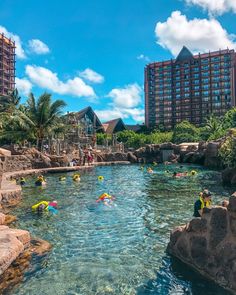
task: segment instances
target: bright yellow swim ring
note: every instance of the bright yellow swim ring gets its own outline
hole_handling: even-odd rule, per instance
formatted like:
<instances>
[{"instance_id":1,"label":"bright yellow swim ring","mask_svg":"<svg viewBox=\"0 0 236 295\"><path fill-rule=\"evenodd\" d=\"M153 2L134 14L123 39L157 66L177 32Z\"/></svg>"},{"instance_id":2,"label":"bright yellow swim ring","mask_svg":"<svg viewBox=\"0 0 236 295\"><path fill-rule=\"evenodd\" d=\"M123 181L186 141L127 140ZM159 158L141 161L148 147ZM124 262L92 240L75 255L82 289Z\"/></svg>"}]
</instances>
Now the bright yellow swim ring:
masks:
<instances>
[{"instance_id":1,"label":"bright yellow swim ring","mask_svg":"<svg viewBox=\"0 0 236 295\"><path fill-rule=\"evenodd\" d=\"M50 202L44 201L42 201L32 206L32 210L36 210L40 205L45 205L47 207L49 203Z\"/></svg>"},{"instance_id":2,"label":"bright yellow swim ring","mask_svg":"<svg viewBox=\"0 0 236 295\"><path fill-rule=\"evenodd\" d=\"M98 180L101 181L105 180L104 179L104 177L102 176L98 176Z\"/></svg>"}]
</instances>

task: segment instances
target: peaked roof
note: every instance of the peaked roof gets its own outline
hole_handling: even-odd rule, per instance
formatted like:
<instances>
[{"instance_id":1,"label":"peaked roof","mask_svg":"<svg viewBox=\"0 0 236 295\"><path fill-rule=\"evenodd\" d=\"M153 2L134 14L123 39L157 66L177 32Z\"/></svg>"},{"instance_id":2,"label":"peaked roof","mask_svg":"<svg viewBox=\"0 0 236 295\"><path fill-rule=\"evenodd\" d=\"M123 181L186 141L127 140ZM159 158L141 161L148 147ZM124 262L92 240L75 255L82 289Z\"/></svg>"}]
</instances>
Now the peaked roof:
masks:
<instances>
[{"instance_id":1,"label":"peaked roof","mask_svg":"<svg viewBox=\"0 0 236 295\"><path fill-rule=\"evenodd\" d=\"M71 116L69 115L73 115L75 116L77 120L79 120L83 119L86 114L94 123L95 123L96 127L101 129L104 130L103 126L96 114L90 106L88 107L87 107L77 112L72 112L67 115Z\"/></svg>"},{"instance_id":2,"label":"peaked roof","mask_svg":"<svg viewBox=\"0 0 236 295\"><path fill-rule=\"evenodd\" d=\"M125 125L127 130L130 130L135 132L140 131L141 127L139 124L133 125L126 125L128 124Z\"/></svg>"},{"instance_id":3,"label":"peaked roof","mask_svg":"<svg viewBox=\"0 0 236 295\"><path fill-rule=\"evenodd\" d=\"M183 46L183 47L178 55L176 59L176 62L181 61L185 61L185 60L187 61L194 58L192 53L191 52L186 46Z\"/></svg>"},{"instance_id":4,"label":"peaked roof","mask_svg":"<svg viewBox=\"0 0 236 295\"><path fill-rule=\"evenodd\" d=\"M120 118L116 118L118 119L111 120L104 123L103 122L103 126L104 128L106 133L111 134L121 131L125 130L126 129L125 124L124 124L122 119Z\"/></svg>"}]
</instances>

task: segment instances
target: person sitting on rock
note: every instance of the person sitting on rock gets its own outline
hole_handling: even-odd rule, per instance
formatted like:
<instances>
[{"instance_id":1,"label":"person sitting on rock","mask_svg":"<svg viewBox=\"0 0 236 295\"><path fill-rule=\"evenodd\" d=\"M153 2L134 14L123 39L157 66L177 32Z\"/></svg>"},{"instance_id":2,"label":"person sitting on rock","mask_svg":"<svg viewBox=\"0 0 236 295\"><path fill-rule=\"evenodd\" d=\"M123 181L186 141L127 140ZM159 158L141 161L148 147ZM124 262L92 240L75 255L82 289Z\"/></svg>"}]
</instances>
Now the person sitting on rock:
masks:
<instances>
[{"instance_id":1,"label":"person sitting on rock","mask_svg":"<svg viewBox=\"0 0 236 295\"><path fill-rule=\"evenodd\" d=\"M199 199L195 202L194 207L194 217L201 217L203 213L203 209L205 208L209 208L211 205L211 194L209 190L205 189L200 195Z\"/></svg>"}]
</instances>

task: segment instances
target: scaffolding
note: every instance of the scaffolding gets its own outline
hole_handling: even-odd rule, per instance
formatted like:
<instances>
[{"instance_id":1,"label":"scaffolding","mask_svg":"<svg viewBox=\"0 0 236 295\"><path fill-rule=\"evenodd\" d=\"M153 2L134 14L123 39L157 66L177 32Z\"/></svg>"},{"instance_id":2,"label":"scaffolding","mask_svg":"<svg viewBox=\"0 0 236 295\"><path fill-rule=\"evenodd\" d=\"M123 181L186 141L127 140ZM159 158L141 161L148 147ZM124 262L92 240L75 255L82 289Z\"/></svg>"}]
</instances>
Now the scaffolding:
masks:
<instances>
[{"instance_id":1,"label":"scaffolding","mask_svg":"<svg viewBox=\"0 0 236 295\"><path fill-rule=\"evenodd\" d=\"M7 95L12 91L14 90L15 86L15 43L13 40L9 39L2 33L0 33L0 95Z\"/></svg>"}]
</instances>

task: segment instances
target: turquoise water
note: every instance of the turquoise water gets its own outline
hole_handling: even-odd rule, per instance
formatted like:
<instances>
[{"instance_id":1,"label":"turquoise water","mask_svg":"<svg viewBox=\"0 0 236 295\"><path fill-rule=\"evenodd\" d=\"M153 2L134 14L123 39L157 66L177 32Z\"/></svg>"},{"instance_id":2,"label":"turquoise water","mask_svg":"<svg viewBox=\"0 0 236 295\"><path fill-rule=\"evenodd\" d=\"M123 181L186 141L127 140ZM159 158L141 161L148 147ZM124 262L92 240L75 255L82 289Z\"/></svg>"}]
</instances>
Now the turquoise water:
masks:
<instances>
[{"instance_id":1,"label":"turquoise water","mask_svg":"<svg viewBox=\"0 0 236 295\"><path fill-rule=\"evenodd\" d=\"M171 294L190 294L201 295L220 294L224 295L228 293L211 283L205 281L181 264L171 259L165 252L169 237L169 232L177 225L185 223L192 217L193 204L200 190L207 187L214 193L214 203L219 203L224 197L228 197L231 191L221 186L220 173L195 166L157 166L153 175L140 170L139 165L115 166L98 167L82 173L80 183L74 183L68 173L66 182L58 182L58 174L47 175L47 188L34 187L32 178L23 190L24 197L20 205L11 212L19 217L16 227L29 230L34 235L49 241L54 245L51 252L41 259L34 260L26 274L23 282L12 290L10 294L50 294L65 295L80 294L84 295L97 294L119 294L131 295L158 294L162 295ZM33 214L30 209L31 205L42 200L55 200L59 202L59 213L55 215L41 215ZM168 168L172 171L190 170L194 169L198 171L198 175L190 178L174 179L164 171ZM105 191L115 196L115 205L111 207L96 204L95 199ZM98 175L104 176L105 182L97 182Z\"/></svg>"}]
</instances>

